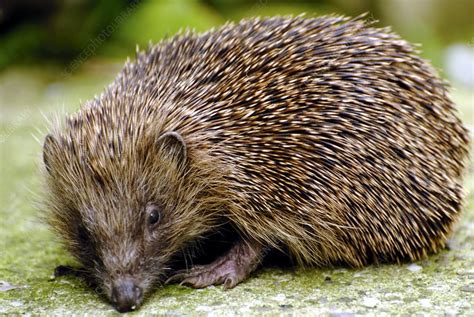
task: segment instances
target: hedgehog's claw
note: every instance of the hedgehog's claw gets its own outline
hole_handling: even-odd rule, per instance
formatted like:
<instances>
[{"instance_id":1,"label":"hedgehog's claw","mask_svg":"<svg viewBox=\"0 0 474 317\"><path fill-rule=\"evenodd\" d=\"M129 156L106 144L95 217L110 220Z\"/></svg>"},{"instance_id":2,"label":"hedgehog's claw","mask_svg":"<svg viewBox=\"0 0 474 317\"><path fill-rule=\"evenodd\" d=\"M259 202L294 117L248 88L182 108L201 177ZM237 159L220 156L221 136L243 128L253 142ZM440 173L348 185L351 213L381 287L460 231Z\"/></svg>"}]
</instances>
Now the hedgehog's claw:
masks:
<instances>
[{"instance_id":1,"label":"hedgehog's claw","mask_svg":"<svg viewBox=\"0 0 474 317\"><path fill-rule=\"evenodd\" d=\"M196 288L203 288L212 285L218 285L222 284L226 290L234 287L247 278L260 262L262 248L258 247L250 247L250 245L241 242L237 244L226 254L222 256L210 264L195 266L188 270L179 271L168 279L165 283L181 281L179 285L187 285Z\"/></svg>"},{"instance_id":2,"label":"hedgehog's claw","mask_svg":"<svg viewBox=\"0 0 474 317\"><path fill-rule=\"evenodd\" d=\"M187 270L181 270L179 271L178 271L167 279L164 283L165 284L175 283L176 282L181 281L180 284L181 286L183 279L184 281L185 275L186 277Z\"/></svg>"}]
</instances>

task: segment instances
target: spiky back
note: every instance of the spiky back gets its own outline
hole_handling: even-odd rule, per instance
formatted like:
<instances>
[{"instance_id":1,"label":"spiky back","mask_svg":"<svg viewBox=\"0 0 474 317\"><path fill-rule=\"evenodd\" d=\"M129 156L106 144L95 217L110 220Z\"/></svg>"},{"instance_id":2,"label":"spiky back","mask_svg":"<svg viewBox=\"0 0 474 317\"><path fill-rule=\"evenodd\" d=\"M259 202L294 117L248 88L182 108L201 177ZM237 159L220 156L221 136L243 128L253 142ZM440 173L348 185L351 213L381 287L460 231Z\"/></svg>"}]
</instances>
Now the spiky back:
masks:
<instances>
[{"instance_id":1,"label":"spiky back","mask_svg":"<svg viewBox=\"0 0 474 317\"><path fill-rule=\"evenodd\" d=\"M341 262L357 265L379 260L417 259L444 246L445 240L460 212L463 194L460 182L468 146L468 135L457 116L444 84L426 62L417 57L412 47L389 30L369 27L361 18L351 20L335 16L316 18L279 18L245 20L199 35L188 32L161 43L138 54L136 62L127 64L114 82L99 98L85 106L66 126L71 138L79 138L98 151L95 156L104 172L108 172L109 156L104 154L113 147L117 153L133 153L143 145L143 137L170 131L179 131L190 146L190 156L205 152L228 170L224 178L234 206L226 214L246 237L276 245L285 243L300 262L318 264ZM83 136L79 135L75 126L77 120L87 121L88 128Z\"/></svg>"}]
</instances>

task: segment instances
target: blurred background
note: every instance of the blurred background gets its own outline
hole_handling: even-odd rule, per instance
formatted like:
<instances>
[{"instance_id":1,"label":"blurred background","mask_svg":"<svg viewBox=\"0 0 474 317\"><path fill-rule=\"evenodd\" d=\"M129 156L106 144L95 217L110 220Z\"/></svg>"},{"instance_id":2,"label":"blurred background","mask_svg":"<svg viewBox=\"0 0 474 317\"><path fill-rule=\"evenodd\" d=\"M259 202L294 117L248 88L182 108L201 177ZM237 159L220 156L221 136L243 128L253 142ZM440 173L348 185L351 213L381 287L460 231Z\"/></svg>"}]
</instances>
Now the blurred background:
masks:
<instances>
[{"instance_id":1,"label":"blurred background","mask_svg":"<svg viewBox=\"0 0 474 317\"><path fill-rule=\"evenodd\" d=\"M190 28L201 32L220 25L229 20L234 21L253 16L294 15L305 13L308 17L334 13L355 16L367 12L367 19L379 26L391 26L394 31L410 42L420 44L421 55L430 61L453 86L456 100L464 117L474 118L474 0L309 0L303 1L247 0L120 0L113 1L97 0L0 0L0 124L0 143L27 122L39 125L45 120L36 118L42 111L47 116L60 110L75 111L81 102L101 92L121 68L127 57L134 57L137 45L143 49L150 42L157 43L162 39L173 35L181 29Z\"/></svg>"},{"instance_id":2,"label":"blurred background","mask_svg":"<svg viewBox=\"0 0 474 317\"><path fill-rule=\"evenodd\" d=\"M290 1L254 0L120 0L116 1L92 0L1 0L0 5L0 71L16 64L29 65L50 63L61 64L63 75L80 70L88 60L96 59L121 60L134 54L136 43L143 47L150 41L156 42L187 27L201 31L223 24L227 20L237 21L244 17L296 14L305 13L311 16L333 13L355 16L368 11L370 20L379 20L378 26L391 25L396 32L409 41L422 44L422 54L436 66L445 70L445 76L467 87L474 86L474 0L334 0Z\"/></svg>"}]
</instances>

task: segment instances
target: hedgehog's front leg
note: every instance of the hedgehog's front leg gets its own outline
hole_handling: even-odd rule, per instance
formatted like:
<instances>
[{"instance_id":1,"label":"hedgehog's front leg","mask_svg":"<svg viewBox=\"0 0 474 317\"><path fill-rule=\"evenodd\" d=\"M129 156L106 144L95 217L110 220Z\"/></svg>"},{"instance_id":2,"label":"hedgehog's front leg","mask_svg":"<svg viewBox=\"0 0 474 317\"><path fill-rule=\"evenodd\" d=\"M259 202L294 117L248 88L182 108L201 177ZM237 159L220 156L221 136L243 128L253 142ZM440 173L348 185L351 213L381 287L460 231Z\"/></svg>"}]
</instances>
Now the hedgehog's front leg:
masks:
<instances>
[{"instance_id":1,"label":"hedgehog's front leg","mask_svg":"<svg viewBox=\"0 0 474 317\"><path fill-rule=\"evenodd\" d=\"M257 267L264 255L264 249L260 244L254 243L249 243L244 241L240 241L231 248L229 252L218 258L212 263L205 265L194 266L189 270L178 273L169 279L173 281L181 280L181 284L185 284L195 288L202 288L213 285L223 284L226 289L232 288L247 278Z\"/></svg>"}]
</instances>

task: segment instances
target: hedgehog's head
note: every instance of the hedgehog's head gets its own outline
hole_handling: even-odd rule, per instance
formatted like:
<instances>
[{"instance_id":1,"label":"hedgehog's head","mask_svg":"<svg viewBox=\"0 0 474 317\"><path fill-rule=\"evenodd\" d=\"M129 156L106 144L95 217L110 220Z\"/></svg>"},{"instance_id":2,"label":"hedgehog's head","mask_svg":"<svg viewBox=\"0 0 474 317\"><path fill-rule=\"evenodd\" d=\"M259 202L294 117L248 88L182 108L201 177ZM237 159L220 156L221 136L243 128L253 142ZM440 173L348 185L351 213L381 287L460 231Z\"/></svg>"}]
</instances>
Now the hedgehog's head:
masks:
<instances>
[{"instance_id":1,"label":"hedgehog's head","mask_svg":"<svg viewBox=\"0 0 474 317\"><path fill-rule=\"evenodd\" d=\"M87 138L76 130L74 134L62 133L47 136L44 144L43 153L49 196L47 200L47 220L63 239L67 247L71 252L95 278L104 293L119 311L132 310L139 306L151 286L162 278L166 272L172 256L181 251L213 226L220 203L212 191L212 178L209 173L193 168L193 159L189 155L185 141L178 132L166 132L155 138L142 136L141 140L117 138L100 131L94 136L87 132Z\"/></svg>"}]
</instances>

